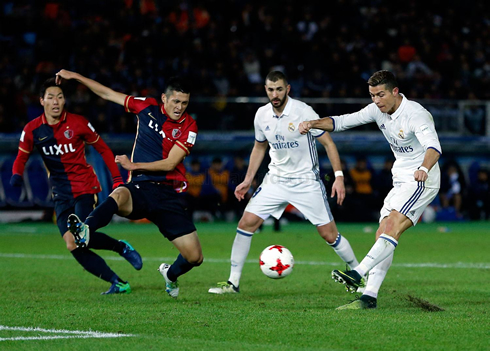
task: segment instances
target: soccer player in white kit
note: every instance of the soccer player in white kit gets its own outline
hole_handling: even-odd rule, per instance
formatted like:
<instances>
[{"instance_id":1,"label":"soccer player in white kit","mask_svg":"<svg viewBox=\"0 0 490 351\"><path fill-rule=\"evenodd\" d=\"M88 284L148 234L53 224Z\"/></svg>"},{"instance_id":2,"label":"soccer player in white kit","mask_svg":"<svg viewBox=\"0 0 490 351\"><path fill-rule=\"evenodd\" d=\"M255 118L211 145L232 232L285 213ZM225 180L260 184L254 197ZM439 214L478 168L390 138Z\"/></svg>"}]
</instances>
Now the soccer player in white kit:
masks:
<instances>
[{"instance_id":1,"label":"soccer player in white kit","mask_svg":"<svg viewBox=\"0 0 490 351\"><path fill-rule=\"evenodd\" d=\"M368 79L369 91L373 102L361 110L355 113L303 122L299 128L303 135L318 129L337 132L372 122L376 123L388 142L396 159L392 168L393 180L393 188L386 197L380 213L380 224L376 234L376 242L358 266L351 270L342 271L336 270L332 271L332 278L338 282L346 285L348 291L353 292L360 288L365 287L362 297L336 309L359 309L376 308L379 289L393 260L394 251L403 232L416 224L425 209L435 198L440 188L440 170L437 162L442 152L432 116L426 109L416 102L408 100L399 90L395 76L389 71L383 70L375 73ZM366 284L364 276L370 273Z\"/></svg>"},{"instance_id":2,"label":"soccer player in white kit","mask_svg":"<svg viewBox=\"0 0 490 351\"><path fill-rule=\"evenodd\" d=\"M299 124L304 121L319 118L318 114L307 104L289 97L290 86L284 73L274 70L266 76L265 89L270 102L257 110L254 121L255 131L255 141L245 179L235 190L235 195L239 201L244 199L262 162L268 147L271 160L268 172L250 200L239 222L231 254L231 272L227 282L218 283L217 287L209 288L209 293L222 294L239 292L239 284L244 264L250 248L253 234L270 215L279 219L289 203L299 210L317 229L319 233L350 268L356 267L358 262L347 239L338 232L329 207L326 190L320 178L319 161L314 137L324 146L335 173L336 178L332 188L332 197L337 196L337 203L341 204L346 196L338 151L329 133L314 129L306 135L300 135L298 128Z\"/></svg>"}]
</instances>

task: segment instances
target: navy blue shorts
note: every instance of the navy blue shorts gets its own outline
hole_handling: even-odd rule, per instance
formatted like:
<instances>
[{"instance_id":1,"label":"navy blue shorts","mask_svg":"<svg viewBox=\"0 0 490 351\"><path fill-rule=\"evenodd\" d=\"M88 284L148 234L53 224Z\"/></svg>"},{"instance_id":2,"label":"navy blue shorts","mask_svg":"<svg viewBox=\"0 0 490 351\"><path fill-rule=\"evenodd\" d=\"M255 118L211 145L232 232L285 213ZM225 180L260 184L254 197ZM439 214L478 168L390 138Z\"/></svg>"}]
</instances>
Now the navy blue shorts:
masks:
<instances>
[{"instance_id":1,"label":"navy blue shorts","mask_svg":"<svg viewBox=\"0 0 490 351\"><path fill-rule=\"evenodd\" d=\"M133 182L123 185L131 191L133 212L125 218L137 220L145 218L157 225L161 233L170 241L182 236L196 231L191 217L188 211L183 193L177 193L170 185L160 184L152 182Z\"/></svg>"},{"instance_id":2,"label":"navy blue shorts","mask_svg":"<svg viewBox=\"0 0 490 351\"><path fill-rule=\"evenodd\" d=\"M57 219L57 224L59 229L62 236L68 231L67 224L67 219L70 214L75 213L79 217L81 221L85 221L86 217L95 209L97 202L97 194L85 194L77 197L76 198L66 199L55 198L54 203L54 207Z\"/></svg>"}]
</instances>

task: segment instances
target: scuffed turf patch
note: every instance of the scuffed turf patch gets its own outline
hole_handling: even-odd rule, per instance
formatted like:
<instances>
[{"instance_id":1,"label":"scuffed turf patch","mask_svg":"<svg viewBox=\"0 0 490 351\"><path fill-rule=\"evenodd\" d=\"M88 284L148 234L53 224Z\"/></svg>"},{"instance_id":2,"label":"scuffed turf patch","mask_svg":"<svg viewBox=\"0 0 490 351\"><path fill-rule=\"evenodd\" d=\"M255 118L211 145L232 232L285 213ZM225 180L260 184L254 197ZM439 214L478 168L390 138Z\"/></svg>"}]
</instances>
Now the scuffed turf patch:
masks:
<instances>
[{"instance_id":1,"label":"scuffed turf patch","mask_svg":"<svg viewBox=\"0 0 490 351\"><path fill-rule=\"evenodd\" d=\"M443 308L431 303L428 301L411 295L407 295L406 299L413 304L418 307L419 307L424 310L430 312L436 312L445 311Z\"/></svg>"}]
</instances>

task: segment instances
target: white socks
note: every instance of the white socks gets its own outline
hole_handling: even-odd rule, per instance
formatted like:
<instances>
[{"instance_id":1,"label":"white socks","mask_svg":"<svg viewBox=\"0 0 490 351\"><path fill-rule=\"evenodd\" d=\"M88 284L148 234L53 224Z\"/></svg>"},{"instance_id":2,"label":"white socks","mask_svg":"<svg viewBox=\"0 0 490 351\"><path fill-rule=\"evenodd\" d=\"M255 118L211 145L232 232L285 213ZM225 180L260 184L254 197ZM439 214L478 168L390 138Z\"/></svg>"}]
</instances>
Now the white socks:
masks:
<instances>
[{"instance_id":1,"label":"white socks","mask_svg":"<svg viewBox=\"0 0 490 351\"><path fill-rule=\"evenodd\" d=\"M355 269L361 276L363 276L379 263L385 259L389 256L392 255L399 241L388 235L383 233L375 243L371 249L365 257L361 262Z\"/></svg>"},{"instance_id":2,"label":"white socks","mask_svg":"<svg viewBox=\"0 0 490 351\"><path fill-rule=\"evenodd\" d=\"M232 247L231 256L231 268L229 280L235 287L239 287L239 282L244 265L250 249L253 233L237 228L237 233Z\"/></svg>"},{"instance_id":3,"label":"white socks","mask_svg":"<svg viewBox=\"0 0 490 351\"><path fill-rule=\"evenodd\" d=\"M379 290L390 267L392 263L393 259L394 253L391 253L388 257L379 263L369 272L369 276L368 278L366 287L362 295L367 295L372 297L377 298Z\"/></svg>"},{"instance_id":4,"label":"white socks","mask_svg":"<svg viewBox=\"0 0 490 351\"><path fill-rule=\"evenodd\" d=\"M348 240L344 237L342 237L339 232L335 242L331 244L327 242L333 249L340 258L352 269L358 266L359 264L356 258Z\"/></svg>"}]
</instances>

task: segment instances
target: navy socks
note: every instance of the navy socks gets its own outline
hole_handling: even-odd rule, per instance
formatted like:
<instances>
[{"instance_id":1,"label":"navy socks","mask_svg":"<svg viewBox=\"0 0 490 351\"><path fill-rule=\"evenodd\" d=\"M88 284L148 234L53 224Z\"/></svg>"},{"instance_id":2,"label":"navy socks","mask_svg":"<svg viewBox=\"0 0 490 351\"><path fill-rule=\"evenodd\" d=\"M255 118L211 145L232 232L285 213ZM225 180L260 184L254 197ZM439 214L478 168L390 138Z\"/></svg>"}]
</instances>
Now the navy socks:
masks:
<instances>
[{"instance_id":1,"label":"navy socks","mask_svg":"<svg viewBox=\"0 0 490 351\"><path fill-rule=\"evenodd\" d=\"M114 251L120 254L122 253L125 247L125 244L103 233L99 232L94 232L96 233L91 233L91 236L88 247L93 249L97 249L108 250Z\"/></svg>"},{"instance_id":2,"label":"navy socks","mask_svg":"<svg viewBox=\"0 0 490 351\"><path fill-rule=\"evenodd\" d=\"M109 267L103 259L99 256L93 252L87 249L83 248L77 248L71 252L74 257L82 267L90 273L103 280L112 283L122 281Z\"/></svg>"},{"instance_id":3,"label":"navy socks","mask_svg":"<svg viewBox=\"0 0 490 351\"><path fill-rule=\"evenodd\" d=\"M191 270L194 266L194 265L190 263L180 254L179 255L173 264L172 264L167 273L167 276L170 280L175 282L179 276L184 274Z\"/></svg>"},{"instance_id":4,"label":"navy socks","mask_svg":"<svg viewBox=\"0 0 490 351\"><path fill-rule=\"evenodd\" d=\"M109 197L93 210L86 219L84 223L89 226L91 234L96 232L96 230L109 224L113 216L118 210L118 206L116 202L113 198L109 196Z\"/></svg>"}]
</instances>

